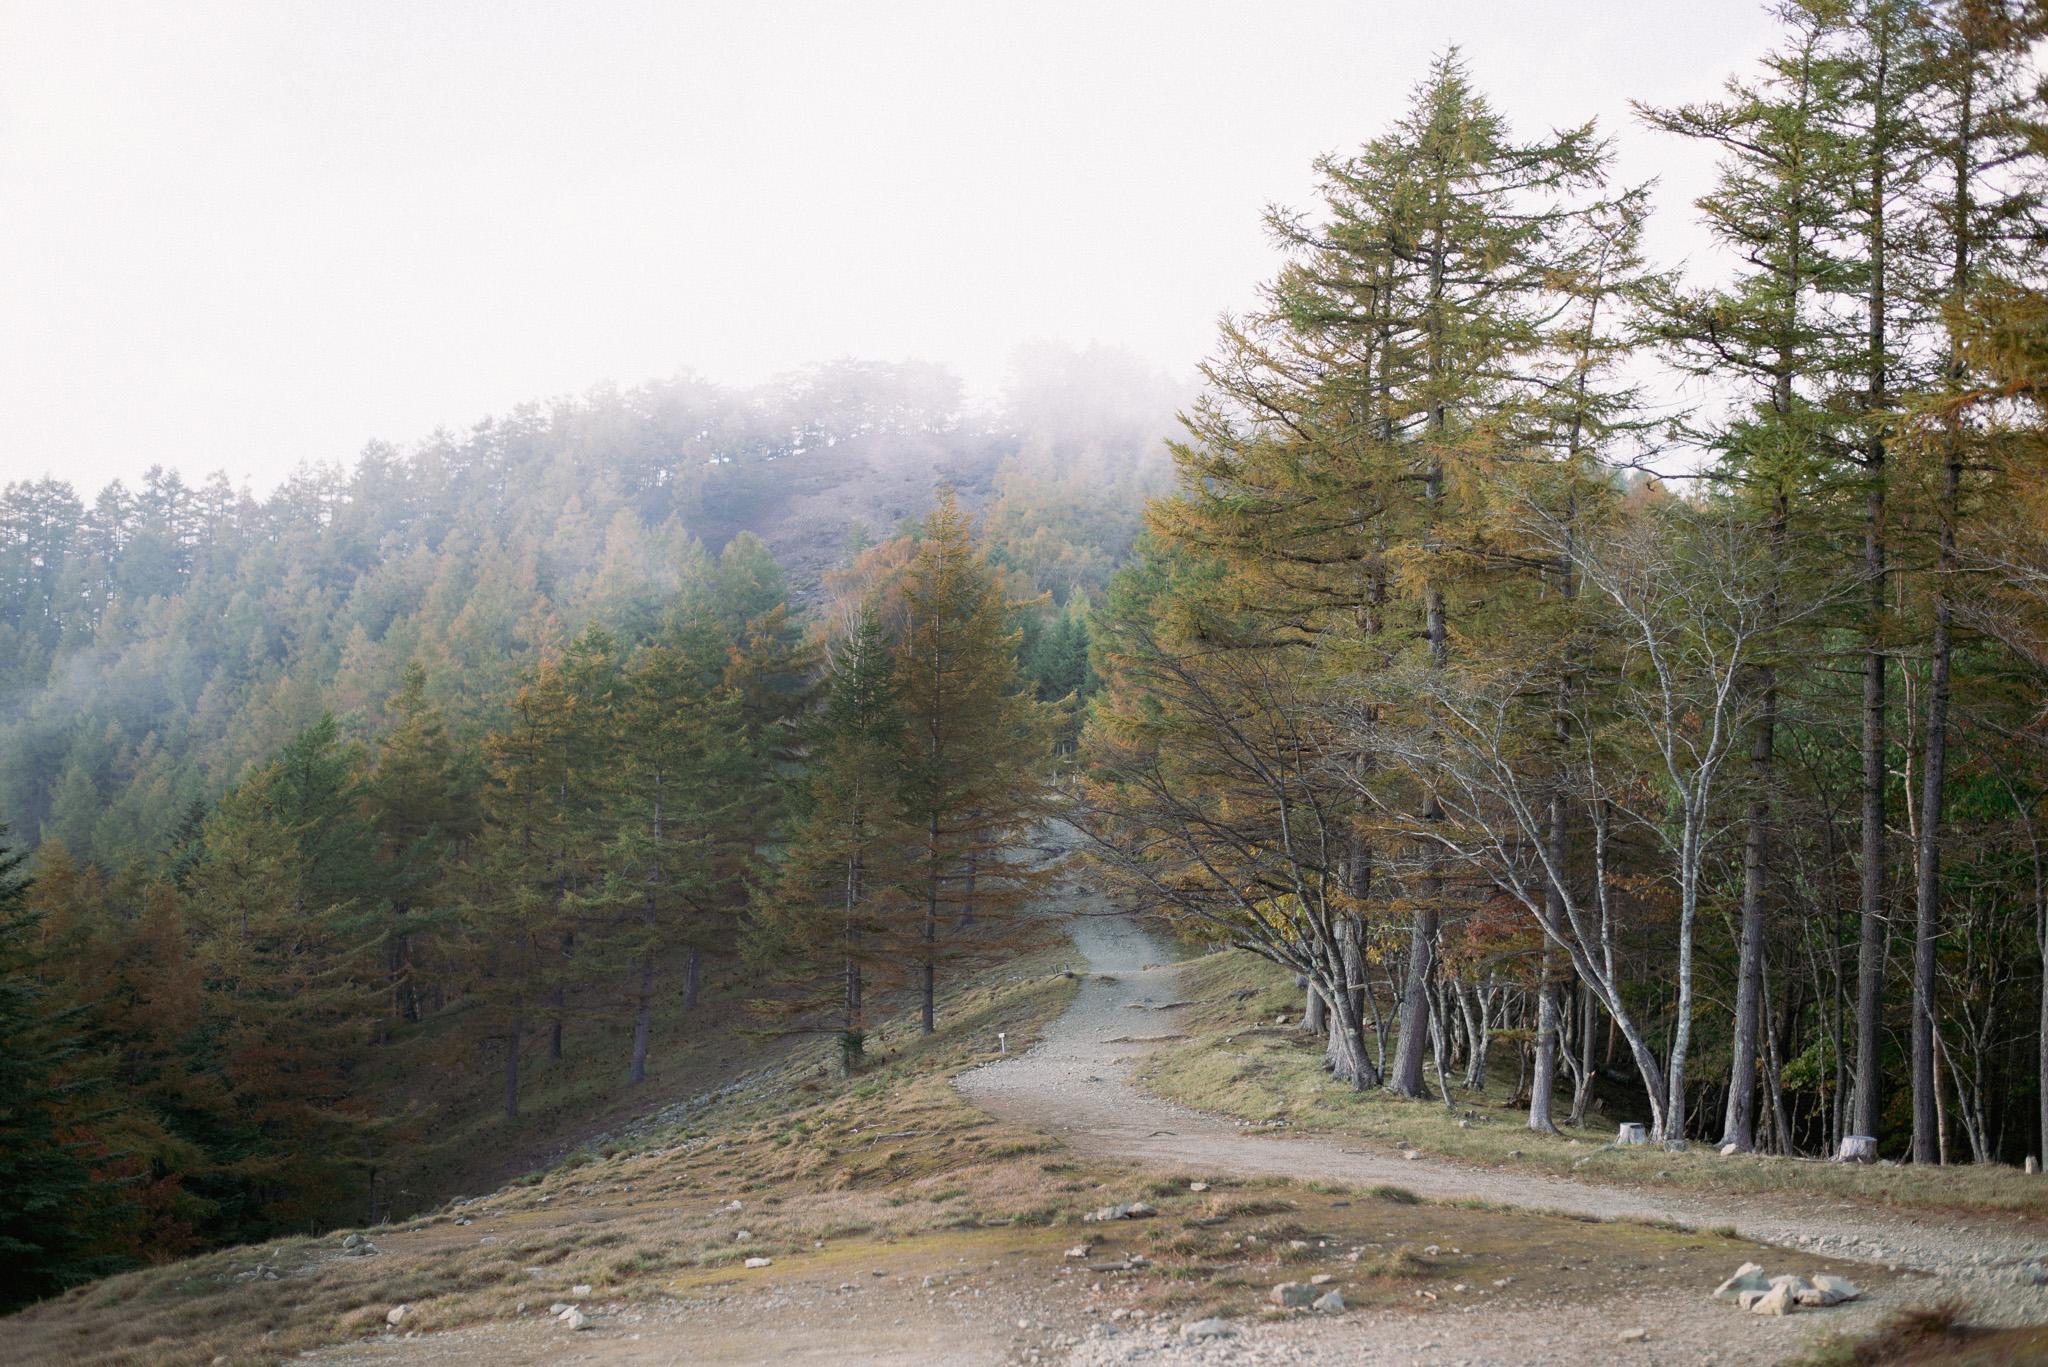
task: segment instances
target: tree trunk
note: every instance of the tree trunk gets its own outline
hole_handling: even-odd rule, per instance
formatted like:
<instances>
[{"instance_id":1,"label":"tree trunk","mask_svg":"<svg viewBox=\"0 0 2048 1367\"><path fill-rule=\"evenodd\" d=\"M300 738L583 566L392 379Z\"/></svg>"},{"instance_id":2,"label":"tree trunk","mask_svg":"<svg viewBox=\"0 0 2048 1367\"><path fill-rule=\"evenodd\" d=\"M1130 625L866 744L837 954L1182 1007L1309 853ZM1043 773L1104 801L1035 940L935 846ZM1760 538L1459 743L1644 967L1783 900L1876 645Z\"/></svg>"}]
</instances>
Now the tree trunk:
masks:
<instances>
[{"instance_id":1,"label":"tree trunk","mask_svg":"<svg viewBox=\"0 0 2048 1367\"><path fill-rule=\"evenodd\" d=\"M1297 986L1305 988L1302 1026L1305 1031L1319 1035L1328 1029L1328 1019L1325 1002L1322 993L1306 975L1298 975Z\"/></svg>"},{"instance_id":2,"label":"tree trunk","mask_svg":"<svg viewBox=\"0 0 2048 1367\"><path fill-rule=\"evenodd\" d=\"M1568 1123L1575 1128L1583 1126L1597 1075L1594 1065L1594 1041L1597 1023L1596 1006L1596 994L1582 985L1579 993L1581 1017L1578 1045L1580 1064Z\"/></svg>"},{"instance_id":3,"label":"tree trunk","mask_svg":"<svg viewBox=\"0 0 2048 1367\"><path fill-rule=\"evenodd\" d=\"M1857 1018L1857 1069L1852 1121L1857 1134L1875 1136L1879 1119L1879 1044L1886 943L1883 895L1886 872L1885 798L1886 672L1884 633L1886 565L1886 440L1881 428L1873 427L1863 461L1867 487L1864 568L1869 619L1865 628L1863 711L1860 744L1862 777ZM1867 238L1870 248L1867 329L1869 352L1866 403L1875 415L1888 403L1885 214L1888 190L1882 158L1886 151L1887 69L1881 58L1877 74L1877 101L1873 134L1879 153L1872 163Z\"/></svg>"},{"instance_id":4,"label":"tree trunk","mask_svg":"<svg viewBox=\"0 0 2048 1367\"><path fill-rule=\"evenodd\" d=\"M1407 970L1398 1022L1399 1031L1389 1090L1403 1097L1419 1099L1426 1095L1423 1071L1431 1015L1429 986L1434 970L1434 946L1437 918L1434 907L1417 907L1413 918Z\"/></svg>"},{"instance_id":5,"label":"tree trunk","mask_svg":"<svg viewBox=\"0 0 2048 1367\"><path fill-rule=\"evenodd\" d=\"M1322 991L1329 1010L1329 1030L1326 1042L1325 1061L1334 1078L1358 1091L1377 1086L1381 1079L1380 1072L1364 1051L1360 995L1350 988L1353 967L1363 969L1362 955L1354 955L1355 935L1345 935L1342 941L1338 967L1342 969L1342 981L1322 984Z\"/></svg>"},{"instance_id":6,"label":"tree trunk","mask_svg":"<svg viewBox=\"0 0 2048 1367\"><path fill-rule=\"evenodd\" d=\"M646 1063L651 1035L651 1022L655 973L655 958L651 947L643 955L640 971L629 1080L631 1086L642 1085L646 1076Z\"/></svg>"},{"instance_id":7,"label":"tree trunk","mask_svg":"<svg viewBox=\"0 0 2048 1367\"><path fill-rule=\"evenodd\" d=\"M924 955L920 968L920 1013L921 1033L929 1035L935 1030L935 949L936 921L928 920L925 929L925 946Z\"/></svg>"},{"instance_id":8,"label":"tree trunk","mask_svg":"<svg viewBox=\"0 0 2048 1367\"><path fill-rule=\"evenodd\" d=\"M683 993L685 1010L695 1010L699 1007L701 992L701 952L697 947L691 946L686 953L684 991Z\"/></svg>"},{"instance_id":9,"label":"tree trunk","mask_svg":"<svg viewBox=\"0 0 2048 1367\"><path fill-rule=\"evenodd\" d=\"M521 1015L515 1014L511 1027L503 1038L504 1046L503 1075L504 1092L503 1099L504 1115L509 1122L519 1117L519 1057L523 1028Z\"/></svg>"},{"instance_id":10,"label":"tree trunk","mask_svg":"<svg viewBox=\"0 0 2048 1367\"><path fill-rule=\"evenodd\" d=\"M1911 1035L1913 1100L1912 1150L1915 1163L1938 1162L1939 1137L1946 1131L1937 1113L1939 1087L1933 1035L1941 836L1952 653L1950 581L1955 572L1955 522L1961 462L1951 433L1951 457L1945 473L1941 512L1927 724L1922 771L1922 789L1916 845L1916 912L1913 962Z\"/></svg>"},{"instance_id":11,"label":"tree trunk","mask_svg":"<svg viewBox=\"0 0 2048 1367\"><path fill-rule=\"evenodd\" d=\"M1769 861L1768 828L1772 810L1771 794L1777 700L1775 668L1767 664L1758 667L1754 682L1760 696L1759 713L1753 723L1750 753L1750 795L1746 810L1735 1016L1733 1028L1730 1085L1724 1116L1722 1147L1733 1144L1740 1153L1754 1150L1759 1032L1766 1024L1762 982L1766 971L1766 925L1765 906ZM1775 499L1770 533L1774 571L1781 564L1789 501L1782 488ZM1778 615L1774 589L1767 609L1774 621ZM1789 396L1781 396L1780 402L1789 407Z\"/></svg>"},{"instance_id":12,"label":"tree trunk","mask_svg":"<svg viewBox=\"0 0 2048 1367\"><path fill-rule=\"evenodd\" d=\"M1765 920L1764 891L1767 863L1767 829L1771 805L1764 785L1771 760L1774 688L1766 682L1766 700L1755 726L1751 752L1753 790L1746 810L1737 979L1729 1089L1724 1115L1722 1146L1734 1145L1739 1152L1751 1152L1755 1148L1754 1108L1762 1008L1762 979L1765 972Z\"/></svg>"},{"instance_id":13,"label":"tree trunk","mask_svg":"<svg viewBox=\"0 0 2048 1367\"><path fill-rule=\"evenodd\" d=\"M1549 935L1544 936L1538 984L1538 1015L1527 1127L1541 1133L1557 1133L1553 1116L1558 1034L1557 1006L1552 978L1553 946ZM1568 833L1564 794L1555 791L1549 800L1548 825L1549 863L1554 875L1546 881L1543 914L1552 933L1561 933L1565 917L1564 890L1558 883L1564 872ZM1561 748L1564 739L1563 700L1560 696L1556 727Z\"/></svg>"}]
</instances>

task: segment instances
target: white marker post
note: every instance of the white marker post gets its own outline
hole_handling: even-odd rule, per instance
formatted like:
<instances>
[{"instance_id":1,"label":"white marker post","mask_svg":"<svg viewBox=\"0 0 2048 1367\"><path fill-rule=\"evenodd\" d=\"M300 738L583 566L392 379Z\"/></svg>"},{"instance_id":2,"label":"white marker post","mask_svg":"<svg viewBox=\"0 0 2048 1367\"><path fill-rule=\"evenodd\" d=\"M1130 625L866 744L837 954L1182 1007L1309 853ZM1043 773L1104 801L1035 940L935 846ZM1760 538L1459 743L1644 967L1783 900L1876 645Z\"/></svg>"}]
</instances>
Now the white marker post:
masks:
<instances>
[{"instance_id":1,"label":"white marker post","mask_svg":"<svg viewBox=\"0 0 2048 1367\"><path fill-rule=\"evenodd\" d=\"M1007 1053L1007 1037L1006 1032L998 1032L999 1049L999 1053Z\"/></svg>"}]
</instances>

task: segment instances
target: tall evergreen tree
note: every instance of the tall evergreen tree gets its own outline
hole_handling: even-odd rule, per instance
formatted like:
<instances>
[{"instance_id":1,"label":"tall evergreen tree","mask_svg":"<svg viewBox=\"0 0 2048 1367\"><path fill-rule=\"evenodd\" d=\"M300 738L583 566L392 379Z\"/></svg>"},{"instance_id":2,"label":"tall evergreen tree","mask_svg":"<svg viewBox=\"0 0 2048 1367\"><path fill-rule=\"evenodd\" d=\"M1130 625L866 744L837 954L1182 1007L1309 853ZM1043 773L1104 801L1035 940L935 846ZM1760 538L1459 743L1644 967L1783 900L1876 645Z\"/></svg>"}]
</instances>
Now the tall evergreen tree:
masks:
<instances>
[{"instance_id":1,"label":"tall evergreen tree","mask_svg":"<svg viewBox=\"0 0 2048 1367\"><path fill-rule=\"evenodd\" d=\"M935 1026L937 976L941 965L987 949L1038 877L1018 848L1044 810L1052 722L1046 708L1031 698L1015 661L1016 638L997 576L973 543L966 518L948 489L924 521L903 581L905 621L895 652L896 686L904 719L903 806L919 828L914 866L905 883L914 890L916 913L898 928L899 952L916 964L922 1027L928 1034Z\"/></svg>"},{"instance_id":2,"label":"tall evergreen tree","mask_svg":"<svg viewBox=\"0 0 2048 1367\"><path fill-rule=\"evenodd\" d=\"M886 931L906 911L904 885L918 834L904 810L902 786L905 734L890 644L876 608L866 604L828 655L824 705L810 728L801 810L771 884L757 900L747 935L746 954L778 990L759 1005L795 1028L817 1028L815 1021L830 1021L840 1035L842 1060L849 1070L858 1065L866 1040L868 995L878 971L888 970Z\"/></svg>"},{"instance_id":3,"label":"tall evergreen tree","mask_svg":"<svg viewBox=\"0 0 2048 1367\"><path fill-rule=\"evenodd\" d=\"M102 1202L92 1163L74 1126L79 1106L76 1083L69 1074L84 1046L76 1011L52 1010L37 979L31 941L38 919L28 908L25 856L8 846L6 828L0 825L0 1312L9 1311L105 1271L105 1261L95 1256L93 1221Z\"/></svg>"}]
</instances>

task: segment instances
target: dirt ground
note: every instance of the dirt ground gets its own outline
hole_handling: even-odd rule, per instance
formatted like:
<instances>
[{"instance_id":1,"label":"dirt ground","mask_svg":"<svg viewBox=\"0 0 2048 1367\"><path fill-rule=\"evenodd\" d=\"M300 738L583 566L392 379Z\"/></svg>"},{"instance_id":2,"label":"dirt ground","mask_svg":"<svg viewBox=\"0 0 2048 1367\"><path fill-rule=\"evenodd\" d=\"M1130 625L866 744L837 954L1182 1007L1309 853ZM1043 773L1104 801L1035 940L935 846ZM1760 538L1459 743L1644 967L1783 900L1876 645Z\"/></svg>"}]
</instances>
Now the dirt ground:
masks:
<instances>
[{"instance_id":1,"label":"dirt ground","mask_svg":"<svg viewBox=\"0 0 2048 1367\"><path fill-rule=\"evenodd\" d=\"M1159 1363L1523 1363L1764 1364L1799 1356L1826 1337L1866 1332L1892 1310L1961 1294L1977 1318L2031 1324L2048 1318L2048 1290L1916 1272L1946 1265L1986 1238L2030 1240L2036 1230L1951 1228L1862 1208L1819 1211L1655 1193L1475 1169L1347 1147L1336 1141L1263 1134L1144 1095L1128 1075L1170 1025L1176 993L1170 952L1126 919L1082 917L1073 932L1091 971L1073 1004L1032 1051L963 1074L960 1092L1001 1119L1055 1136L1074 1156L1132 1164L1128 1186L1104 1185L1105 1205L1154 1192L1157 1216L1095 1225L936 1232L887 1242L852 1241L777 1260L769 1269L708 1268L680 1278L658 1299L582 1302L593 1327L577 1333L550 1319L542 1293L513 1321L409 1338L397 1333L306 1356L321 1363ZM1849 1306L1767 1319L1709 1299L1711 1286L1747 1258L1776 1271L1846 1274L1867 1293ZM1344 1314L1267 1310L1264 1293L1278 1281L1316 1279L1344 1294ZM1797 1241L1817 1228L1855 1232L1879 1258L1821 1257ZM1227 1317L1218 1337L1192 1337L1189 1328L1214 1314ZM440 1229L389 1239L389 1252L404 1255L408 1238L448 1238ZM1731 1224L1743 1237L1705 1232Z\"/></svg>"}]
</instances>

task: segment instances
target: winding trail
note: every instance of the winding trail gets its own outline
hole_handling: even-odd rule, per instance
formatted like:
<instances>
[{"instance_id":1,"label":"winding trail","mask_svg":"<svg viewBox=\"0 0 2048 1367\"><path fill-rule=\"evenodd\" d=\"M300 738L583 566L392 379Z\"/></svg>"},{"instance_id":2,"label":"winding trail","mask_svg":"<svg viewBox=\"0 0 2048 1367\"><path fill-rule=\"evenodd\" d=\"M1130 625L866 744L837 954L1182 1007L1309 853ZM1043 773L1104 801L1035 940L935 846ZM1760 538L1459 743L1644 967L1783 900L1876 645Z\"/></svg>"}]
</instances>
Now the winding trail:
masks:
<instances>
[{"instance_id":1,"label":"winding trail","mask_svg":"<svg viewBox=\"0 0 2048 1367\"><path fill-rule=\"evenodd\" d=\"M1829 1235L1825 1256L1929 1273L1957 1282L1984 1321L2031 1324L2048 1318L2048 1290L2027 1280L2027 1268L2048 1259L2048 1227L2019 1217L1977 1216L1964 1221L1940 1214L1905 1213L1837 1199L1785 1197L1749 1198L1652 1191L1469 1166L1434 1158L1404 1160L1398 1152L1361 1147L1366 1141L1248 1131L1231 1121L1191 1110L1141 1091L1129 1080L1129 1066L1158 1046L1146 1040L1172 1031L1169 1014L1130 1009L1179 1000L1173 951L1130 920L1107 913L1076 915L1069 930L1092 970L1070 1008L1031 1052L965 1073L957 1083L966 1097L1001 1118L1056 1136L1080 1152L1196 1171L1399 1186L1430 1198L1467 1198L1582 1216L1663 1220L1701 1229L1733 1224L1746 1238L1798 1248L1801 1236Z\"/></svg>"}]
</instances>

